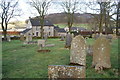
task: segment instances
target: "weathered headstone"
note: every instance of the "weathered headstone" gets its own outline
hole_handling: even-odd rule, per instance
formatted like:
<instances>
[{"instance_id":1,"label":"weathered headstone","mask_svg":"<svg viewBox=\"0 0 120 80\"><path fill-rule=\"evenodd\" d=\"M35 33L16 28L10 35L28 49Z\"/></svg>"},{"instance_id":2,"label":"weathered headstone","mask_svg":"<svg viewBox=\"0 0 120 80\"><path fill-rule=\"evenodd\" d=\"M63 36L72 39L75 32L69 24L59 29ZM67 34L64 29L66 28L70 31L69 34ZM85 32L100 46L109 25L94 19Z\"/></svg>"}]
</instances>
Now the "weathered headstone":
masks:
<instances>
[{"instance_id":1,"label":"weathered headstone","mask_svg":"<svg viewBox=\"0 0 120 80\"><path fill-rule=\"evenodd\" d=\"M85 78L85 67L83 66L74 66L60 65L49 65L48 68L48 77L51 78L75 78L73 79L78 78Z\"/></svg>"},{"instance_id":2,"label":"weathered headstone","mask_svg":"<svg viewBox=\"0 0 120 80\"><path fill-rule=\"evenodd\" d=\"M69 32L66 36L66 41L65 46L66 48L70 48L71 46L72 36Z\"/></svg>"},{"instance_id":3,"label":"weathered headstone","mask_svg":"<svg viewBox=\"0 0 120 80\"><path fill-rule=\"evenodd\" d=\"M38 47L41 47L39 48L44 47L45 47L45 40L38 40Z\"/></svg>"},{"instance_id":4,"label":"weathered headstone","mask_svg":"<svg viewBox=\"0 0 120 80\"><path fill-rule=\"evenodd\" d=\"M79 35L74 38L73 39L71 45L70 58L70 63L72 64L76 64L85 66L86 64L86 50L87 46L86 48L86 43L83 37Z\"/></svg>"},{"instance_id":5,"label":"weathered headstone","mask_svg":"<svg viewBox=\"0 0 120 80\"><path fill-rule=\"evenodd\" d=\"M99 71L104 69L102 68L111 68L110 55L110 44L108 40L109 39L105 39L107 38L100 36L102 37L100 37L96 40L94 45L93 46L93 59L92 66L95 67L96 70Z\"/></svg>"},{"instance_id":6,"label":"weathered headstone","mask_svg":"<svg viewBox=\"0 0 120 80\"><path fill-rule=\"evenodd\" d=\"M24 35L20 35L20 41L24 41L25 40Z\"/></svg>"}]
</instances>

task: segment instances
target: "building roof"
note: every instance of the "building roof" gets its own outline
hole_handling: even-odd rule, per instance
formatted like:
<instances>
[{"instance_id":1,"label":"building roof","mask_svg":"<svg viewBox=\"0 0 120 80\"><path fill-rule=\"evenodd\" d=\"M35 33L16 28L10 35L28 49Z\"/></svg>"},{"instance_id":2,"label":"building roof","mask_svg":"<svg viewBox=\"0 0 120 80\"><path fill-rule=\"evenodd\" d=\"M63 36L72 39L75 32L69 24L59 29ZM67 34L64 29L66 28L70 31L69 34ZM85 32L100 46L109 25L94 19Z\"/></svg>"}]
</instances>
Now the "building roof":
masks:
<instances>
[{"instance_id":1,"label":"building roof","mask_svg":"<svg viewBox=\"0 0 120 80\"><path fill-rule=\"evenodd\" d=\"M33 27L34 26L41 26L40 21L39 19L30 19L30 21ZM44 26L55 26L48 20L44 20Z\"/></svg>"},{"instance_id":2,"label":"building roof","mask_svg":"<svg viewBox=\"0 0 120 80\"><path fill-rule=\"evenodd\" d=\"M71 27L71 30L87 30L85 28L81 27Z\"/></svg>"},{"instance_id":3,"label":"building roof","mask_svg":"<svg viewBox=\"0 0 120 80\"><path fill-rule=\"evenodd\" d=\"M54 26L54 29L58 29L59 27L58 26Z\"/></svg>"},{"instance_id":4,"label":"building roof","mask_svg":"<svg viewBox=\"0 0 120 80\"><path fill-rule=\"evenodd\" d=\"M26 33L32 29L31 27L30 29L26 29L20 33L26 34L24 33Z\"/></svg>"},{"instance_id":5,"label":"building roof","mask_svg":"<svg viewBox=\"0 0 120 80\"><path fill-rule=\"evenodd\" d=\"M59 32L67 32L63 29L65 28L57 28L56 30Z\"/></svg>"}]
</instances>

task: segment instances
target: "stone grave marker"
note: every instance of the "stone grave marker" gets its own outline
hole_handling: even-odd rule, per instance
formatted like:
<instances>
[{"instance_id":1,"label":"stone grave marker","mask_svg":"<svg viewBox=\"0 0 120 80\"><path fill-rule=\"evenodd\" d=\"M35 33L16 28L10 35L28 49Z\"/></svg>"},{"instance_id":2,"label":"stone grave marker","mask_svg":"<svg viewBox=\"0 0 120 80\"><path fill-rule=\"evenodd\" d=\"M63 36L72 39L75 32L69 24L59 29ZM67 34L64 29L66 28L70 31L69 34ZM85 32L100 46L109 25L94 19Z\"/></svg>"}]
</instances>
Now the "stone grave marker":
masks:
<instances>
[{"instance_id":1,"label":"stone grave marker","mask_svg":"<svg viewBox=\"0 0 120 80\"><path fill-rule=\"evenodd\" d=\"M32 35L31 34L27 34L26 37L26 42L28 42L32 41Z\"/></svg>"},{"instance_id":2,"label":"stone grave marker","mask_svg":"<svg viewBox=\"0 0 120 80\"><path fill-rule=\"evenodd\" d=\"M73 79L80 78L85 78L85 67L83 66L74 66L60 65L49 65L48 68L48 77L51 78L71 78L69 79L75 78Z\"/></svg>"},{"instance_id":3,"label":"stone grave marker","mask_svg":"<svg viewBox=\"0 0 120 80\"><path fill-rule=\"evenodd\" d=\"M45 40L38 40L38 46L41 50L42 47L45 47Z\"/></svg>"},{"instance_id":4,"label":"stone grave marker","mask_svg":"<svg viewBox=\"0 0 120 80\"><path fill-rule=\"evenodd\" d=\"M92 45L88 45L87 48L87 55L88 55L92 56L93 54L93 46Z\"/></svg>"},{"instance_id":5,"label":"stone grave marker","mask_svg":"<svg viewBox=\"0 0 120 80\"><path fill-rule=\"evenodd\" d=\"M61 35L61 41L64 41L65 39L64 35Z\"/></svg>"},{"instance_id":6,"label":"stone grave marker","mask_svg":"<svg viewBox=\"0 0 120 80\"><path fill-rule=\"evenodd\" d=\"M110 41L109 43L108 39L105 39L107 38L100 36L102 37L100 37L96 40L94 45L93 46L93 57L92 66L96 68L95 69L96 71L100 71L104 69L102 68L111 68L110 55Z\"/></svg>"},{"instance_id":7,"label":"stone grave marker","mask_svg":"<svg viewBox=\"0 0 120 80\"><path fill-rule=\"evenodd\" d=\"M24 41L25 39L24 40L24 35L20 35L20 41Z\"/></svg>"},{"instance_id":8,"label":"stone grave marker","mask_svg":"<svg viewBox=\"0 0 120 80\"><path fill-rule=\"evenodd\" d=\"M66 48L70 48L71 46L72 36L69 32L66 36L66 40L65 45Z\"/></svg>"},{"instance_id":9,"label":"stone grave marker","mask_svg":"<svg viewBox=\"0 0 120 80\"><path fill-rule=\"evenodd\" d=\"M100 37L100 33L99 35L98 33L94 35L94 39L96 39Z\"/></svg>"},{"instance_id":10,"label":"stone grave marker","mask_svg":"<svg viewBox=\"0 0 120 80\"><path fill-rule=\"evenodd\" d=\"M48 37L48 35L46 33L44 36L44 40L47 41Z\"/></svg>"},{"instance_id":11,"label":"stone grave marker","mask_svg":"<svg viewBox=\"0 0 120 80\"><path fill-rule=\"evenodd\" d=\"M71 44L70 57L70 62L71 64L75 64L85 66L86 64L86 50L87 46L86 48L86 43L83 37L79 35L74 38L73 39Z\"/></svg>"},{"instance_id":12,"label":"stone grave marker","mask_svg":"<svg viewBox=\"0 0 120 80\"><path fill-rule=\"evenodd\" d=\"M11 40L10 35L7 35L7 41L10 42Z\"/></svg>"}]
</instances>

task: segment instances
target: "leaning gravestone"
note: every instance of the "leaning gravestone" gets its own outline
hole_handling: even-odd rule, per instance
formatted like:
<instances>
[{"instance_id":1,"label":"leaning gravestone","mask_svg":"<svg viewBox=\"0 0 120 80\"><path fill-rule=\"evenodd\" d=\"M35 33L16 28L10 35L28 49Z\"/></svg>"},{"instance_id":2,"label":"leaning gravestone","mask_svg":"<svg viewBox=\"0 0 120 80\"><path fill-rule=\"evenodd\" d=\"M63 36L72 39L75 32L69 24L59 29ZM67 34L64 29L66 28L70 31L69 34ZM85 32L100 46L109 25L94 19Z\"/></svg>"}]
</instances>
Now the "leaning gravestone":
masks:
<instances>
[{"instance_id":1,"label":"leaning gravestone","mask_svg":"<svg viewBox=\"0 0 120 80\"><path fill-rule=\"evenodd\" d=\"M79 35L74 38L73 39L71 45L70 58L70 62L71 64L75 64L85 66L86 64L86 43L83 37Z\"/></svg>"},{"instance_id":2,"label":"leaning gravestone","mask_svg":"<svg viewBox=\"0 0 120 80\"><path fill-rule=\"evenodd\" d=\"M110 44L108 40L104 37L100 36L102 37L100 37L96 40L94 45L93 46L93 59L92 66L96 68L94 69L98 71L103 70L103 68L111 68L110 55Z\"/></svg>"},{"instance_id":3,"label":"leaning gravestone","mask_svg":"<svg viewBox=\"0 0 120 80\"><path fill-rule=\"evenodd\" d=\"M57 78L72 78L70 79L75 78L73 79L80 78L85 78L85 67L81 66L74 66L60 65L49 65L48 68L48 77L50 78L54 78L52 79Z\"/></svg>"},{"instance_id":4,"label":"leaning gravestone","mask_svg":"<svg viewBox=\"0 0 120 80\"><path fill-rule=\"evenodd\" d=\"M65 46L66 48L70 48L71 46L72 36L69 32L66 36L66 41Z\"/></svg>"}]
</instances>

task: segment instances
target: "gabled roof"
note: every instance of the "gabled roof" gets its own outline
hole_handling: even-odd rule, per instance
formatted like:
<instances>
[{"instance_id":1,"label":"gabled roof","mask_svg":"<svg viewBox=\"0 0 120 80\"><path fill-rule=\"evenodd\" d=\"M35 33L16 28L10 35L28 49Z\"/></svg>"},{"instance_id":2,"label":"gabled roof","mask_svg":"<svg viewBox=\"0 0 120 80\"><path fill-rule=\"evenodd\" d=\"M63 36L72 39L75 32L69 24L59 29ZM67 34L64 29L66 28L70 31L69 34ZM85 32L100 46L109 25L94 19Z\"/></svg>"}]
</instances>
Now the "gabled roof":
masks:
<instances>
[{"instance_id":1,"label":"gabled roof","mask_svg":"<svg viewBox=\"0 0 120 80\"><path fill-rule=\"evenodd\" d=\"M33 27L34 26L41 26L40 21L39 19L30 19L30 21ZM55 26L48 20L44 20L44 26Z\"/></svg>"},{"instance_id":2,"label":"gabled roof","mask_svg":"<svg viewBox=\"0 0 120 80\"><path fill-rule=\"evenodd\" d=\"M26 29L20 33L26 34L24 33L26 33L32 29L31 27L30 29Z\"/></svg>"}]
</instances>

